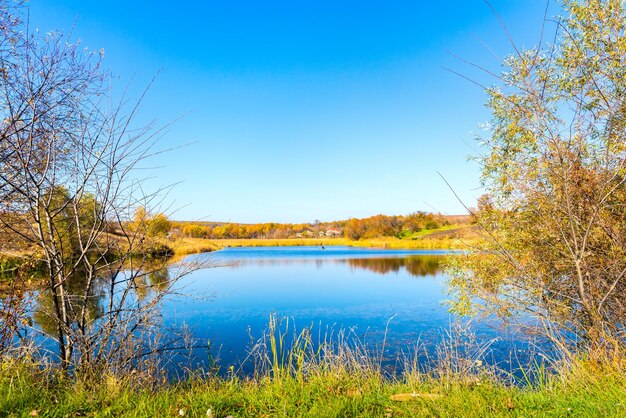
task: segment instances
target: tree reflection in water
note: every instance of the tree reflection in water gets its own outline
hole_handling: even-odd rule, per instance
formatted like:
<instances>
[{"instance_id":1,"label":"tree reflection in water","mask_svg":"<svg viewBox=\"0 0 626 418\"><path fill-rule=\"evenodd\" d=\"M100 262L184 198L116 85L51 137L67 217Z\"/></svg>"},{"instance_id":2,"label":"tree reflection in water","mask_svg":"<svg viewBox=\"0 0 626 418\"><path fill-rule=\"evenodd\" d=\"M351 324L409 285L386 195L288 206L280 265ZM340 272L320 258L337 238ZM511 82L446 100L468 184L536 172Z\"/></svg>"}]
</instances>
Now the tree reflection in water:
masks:
<instances>
[{"instance_id":1,"label":"tree reflection in water","mask_svg":"<svg viewBox=\"0 0 626 418\"><path fill-rule=\"evenodd\" d=\"M441 269L442 256L429 255L425 256L421 256L386 258L357 258L340 261L345 262L352 268L365 269L382 275L400 271L401 269L405 269L410 275L418 277L427 276L435 276Z\"/></svg>"},{"instance_id":2,"label":"tree reflection in water","mask_svg":"<svg viewBox=\"0 0 626 418\"><path fill-rule=\"evenodd\" d=\"M431 276L437 275L442 269L441 265L445 257L444 255L413 255L415 256L392 257L342 258L316 258L264 259L243 259L229 260L219 265L237 268L244 267L249 265L262 266L301 264L313 263L319 268L326 263L335 263L346 264L355 269L362 269L371 271L382 275L397 272L404 269L412 276L416 277Z\"/></svg>"},{"instance_id":3,"label":"tree reflection in water","mask_svg":"<svg viewBox=\"0 0 626 418\"><path fill-rule=\"evenodd\" d=\"M107 310L107 306L102 305L108 301L108 293L114 284L129 280L123 269L118 275L110 277L100 276L91 286L89 291L86 295L87 275L73 275L68 284L68 298L77 303L72 303L68 306L76 306L85 307L87 321L92 327L96 327ZM150 303L152 298L160 293L169 290L170 283L170 270L161 263L160 265L145 265L144 270L150 273L142 274L133 273L132 284L135 298L129 298L125 301L116 301L126 305L128 309L132 304L145 303ZM54 336L56 332L56 323L54 319L54 303L49 290L37 292L33 314L33 319L39 330L50 336ZM68 313L72 324L78 325L82 312L72 309Z\"/></svg>"}]
</instances>

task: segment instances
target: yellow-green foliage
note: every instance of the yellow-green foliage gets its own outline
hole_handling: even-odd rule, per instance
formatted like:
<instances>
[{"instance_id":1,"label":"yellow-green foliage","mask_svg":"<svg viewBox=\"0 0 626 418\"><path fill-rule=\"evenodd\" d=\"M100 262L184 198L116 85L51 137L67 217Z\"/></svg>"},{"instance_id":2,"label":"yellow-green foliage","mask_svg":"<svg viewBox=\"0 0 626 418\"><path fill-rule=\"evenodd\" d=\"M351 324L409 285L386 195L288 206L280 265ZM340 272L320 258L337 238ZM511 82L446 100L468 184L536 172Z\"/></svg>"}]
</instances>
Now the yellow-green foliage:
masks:
<instances>
[{"instance_id":1,"label":"yellow-green foliage","mask_svg":"<svg viewBox=\"0 0 626 418\"><path fill-rule=\"evenodd\" d=\"M439 228L448 224L447 219L443 216L430 213L421 212L417 212L404 216L392 216L378 215L361 219L351 219L345 222L344 231L344 235L348 238L356 240L383 237L399 236L404 232L415 232L423 230L430 230Z\"/></svg>"},{"instance_id":2,"label":"yellow-green foliage","mask_svg":"<svg viewBox=\"0 0 626 418\"><path fill-rule=\"evenodd\" d=\"M487 196L479 201L478 223L489 235L488 245L461 259L452 272L452 283L462 312L472 308L485 314L498 314L504 318L518 318L523 314L537 319L537 332L548 333L551 339L564 329L563 346L576 351L584 347L595 354L625 350L626 334L624 329L626 282L626 176L626 107L623 102L626 85L626 4L620 0L565 0L553 43L515 52L504 61L498 85L487 90L492 117L481 143L482 154L478 157Z\"/></svg>"},{"instance_id":3,"label":"yellow-green foliage","mask_svg":"<svg viewBox=\"0 0 626 418\"><path fill-rule=\"evenodd\" d=\"M391 249L467 249L479 243L482 239L478 234L473 232L459 236L454 235L440 236L434 236L434 232L422 235L420 238L410 239L400 239L393 237L385 237L361 240L351 242L350 245L362 247L384 248Z\"/></svg>"},{"instance_id":4,"label":"yellow-green foliage","mask_svg":"<svg viewBox=\"0 0 626 418\"><path fill-rule=\"evenodd\" d=\"M161 213L155 215L149 214L144 207L138 207L135 213L133 221L130 225L131 229L136 233L151 238L158 238L166 236L169 232L171 228L171 223L165 214Z\"/></svg>"},{"instance_id":5,"label":"yellow-green foliage","mask_svg":"<svg viewBox=\"0 0 626 418\"><path fill-rule=\"evenodd\" d=\"M150 237L166 236L169 232L171 228L171 224L167 217L164 214L160 213L151 218L148 222L146 234Z\"/></svg>"}]
</instances>

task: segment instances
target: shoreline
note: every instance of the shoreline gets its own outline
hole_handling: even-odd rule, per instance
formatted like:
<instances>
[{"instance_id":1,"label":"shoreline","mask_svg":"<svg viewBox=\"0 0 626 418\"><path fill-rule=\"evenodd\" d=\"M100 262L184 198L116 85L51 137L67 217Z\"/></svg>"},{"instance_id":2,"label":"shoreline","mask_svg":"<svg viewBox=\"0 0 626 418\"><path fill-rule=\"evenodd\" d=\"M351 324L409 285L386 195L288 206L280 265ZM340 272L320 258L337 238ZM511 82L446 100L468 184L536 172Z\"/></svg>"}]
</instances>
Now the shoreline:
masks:
<instances>
[{"instance_id":1,"label":"shoreline","mask_svg":"<svg viewBox=\"0 0 626 418\"><path fill-rule=\"evenodd\" d=\"M175 255L186 255L217 251L224 248L251 247L309 246L344 246L370 248L387 249L423 250L438 249L448 249L459 250L466 249L477 242L471 241L458 239L448 240L403 240L395 238L380 238L355 241L343 238L325 239L293 239L289 238L283 239L222 239L218 240L194 238L192 239L186 238L172 243L172 248Z\"/></svg>"},{"instance_id":2,"label":"shoreline","mask_svg":"<svg viewBox=\"0 0 626 418\"><path fill-rule=\"evenodd\" d=\"M224 248L234 247L307 246L344 246L383 249L428 250L465 250L480 243L481 239L476 231L471 227L449 229L441 229L426 231L417 237L409 238L383 237L354 240L342 237L284 238L274 239L270 238L230 239L214 239L183 237L175 239L160 239L157 243L172 251L172 256L176 257L217 251ZM21 254L18 258L9 253L0 254L0 278L9 276L23 268L29 271L36 270L37 260L34 254Z\"/></svg>"},{"instance_id":3,"label":"shoreline","mask_svg":"<svg viewBox=\"0 0 626 418\"><path fill-rule=\"evenodd\" d=\"M345 246L390 249L424 250L435 249L442 249L459 250L468 249L482 241L476 232L463 228L465 236L453 235L442 235L441 231L436 230L419 238L407 239L402 239L395 237L384 237L353 240L346 238L292 238L270 239L259 238L249 239L216 239L194 238L182 238L164 243L173 249L175 255L185 255L216 251L223 248L234 247L257 247L280 246Z\"/></svg>"}]
</instances>

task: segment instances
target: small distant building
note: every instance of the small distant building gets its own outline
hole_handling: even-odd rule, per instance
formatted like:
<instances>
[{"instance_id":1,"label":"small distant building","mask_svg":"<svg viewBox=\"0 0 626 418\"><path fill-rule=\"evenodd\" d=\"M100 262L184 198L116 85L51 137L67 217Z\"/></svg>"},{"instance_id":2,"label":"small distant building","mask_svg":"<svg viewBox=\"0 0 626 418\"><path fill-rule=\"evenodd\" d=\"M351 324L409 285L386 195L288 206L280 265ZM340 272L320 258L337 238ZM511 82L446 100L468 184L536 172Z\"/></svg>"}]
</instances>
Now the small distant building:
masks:
<instances>
[{"instance_id":1,"label":"small distant building","mask_svg":"<svg viewBox=\"0 0 626 418\"><path fill-rule=\"evenodd\" d=\"M325 231L325 236L330 237L334 237L339 236L341 235L341 231L337 229L329 229Z\"/></svg>"}]
</instances>

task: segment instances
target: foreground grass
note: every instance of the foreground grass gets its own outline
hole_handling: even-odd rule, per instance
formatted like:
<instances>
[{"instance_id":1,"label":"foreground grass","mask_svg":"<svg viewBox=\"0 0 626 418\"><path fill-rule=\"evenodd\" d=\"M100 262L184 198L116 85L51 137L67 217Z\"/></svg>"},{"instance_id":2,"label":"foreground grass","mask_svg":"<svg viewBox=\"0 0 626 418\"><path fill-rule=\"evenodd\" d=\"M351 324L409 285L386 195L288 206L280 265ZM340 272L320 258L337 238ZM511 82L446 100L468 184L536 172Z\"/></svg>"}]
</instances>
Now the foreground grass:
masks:
<instances>
[{"instance_id":1,"label":"foreground grass","mask_svg":"<svg viewBox=\"0 0 626 418\"><path fill-rule=\"evenodd\" d=\"M551 378L536 386L524 388L507 386L487 379L443 379L416 375L398 380L385 380L379 373L364 371L315 370L305 377L286 374L273 379L267 374L254 379L222 378L193 378L181 383L149 387L105 376L88 384L55 379L35 368L3 362L0 374L0 416L113 416L152 417L157 416L232 417L420 417L424 416L477 417L493 416L616 417L626 416L626 378L622 369L601 367L581 366L558 377Z\"/></svg>"}]
</instances>

